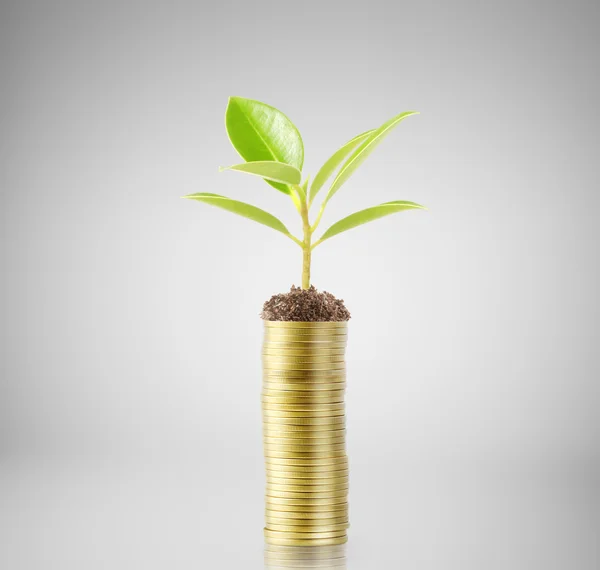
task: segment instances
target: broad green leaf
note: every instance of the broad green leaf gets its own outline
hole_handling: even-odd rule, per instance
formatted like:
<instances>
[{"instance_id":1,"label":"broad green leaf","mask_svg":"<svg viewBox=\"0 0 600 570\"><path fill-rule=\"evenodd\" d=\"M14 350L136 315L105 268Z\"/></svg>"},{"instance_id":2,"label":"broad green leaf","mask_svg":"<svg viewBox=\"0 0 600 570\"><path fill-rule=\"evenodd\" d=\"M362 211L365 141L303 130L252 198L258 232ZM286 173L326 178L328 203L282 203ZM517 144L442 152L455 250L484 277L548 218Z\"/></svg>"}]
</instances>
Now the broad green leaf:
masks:
<instances>
[{"instance_id":1,"label":"broad green leaf","mask_svg":"<svg viewBox=\"0 0 600 570\"><path fill-rule=\"evenodd\" d=\"M227 132L234 147L246 161L276 161L285 163L301 170L303 165L304 155L303 143L300 134L297 129L287 116L278 110L262 102L238 97L230 97L225 118ZM277 182L268 181L272 186L285 193L290 194L289 187Z\"/></svg>"},{"instance_id":2,"label":"broad green leaf","mask_svg":"<svg viewBox=\"0 0 600 570\"><path fill-rule=\"evenodd\" d=\"M253 175L258 176L271 181L294 185L301 183L301 172L293 166L279 162L271 161L256 161L254 162L248 162L228 167L221 167L219 171L229 170L233 170L247 173Z\"/></svg>"},{"instance_id":3,"label":"broad green leaf","mask_svg":"<svg viewBox=\"0 0 600 570\"><path fill-rule=\"evenodd\" d=\"M368 208L352 214L335 223L329 228L324 233L315 245L338 234L349 230L366 223L397 212L413 209L426 209L425 207L415 203L407 201L392 201Z\"/></svg>"},{"instance_id":4,"label":"broad green leaf","mask_svg":"<svg viewBox=\"0 0 600 570\"><path fill-rule=\"evenodd\" d=\"M382 141L402 120L409 116L419 113L415 111L408 111L400 114L387 121L377 129L375 129L359 148L354 151L354 152L341 168L334 180L325 199L326 204L331 198Z\"/></svg>"},{"instance_id":5,"label":"broad green leaf","mask_svg":"<svg viewBox=\"0 0 600 570\"><path fill-rule=\"evenodd\" d=\"M355 137L346 143L331 156L323 165L318 172L314 179L310 189L309 199L309 203L313 203L312 202L319 191L335 170L353 149L367 138L374 130L370 130Z\"/></svg>"},{"instance_id":6,"label":"broad green leaf","mask_svg":"<svg viewBox=\"0 0 600 570\"><path fill-rule=\"evenodd\" d=\"M227 210L231 212L247 218L276 230L291 238L291 235L287 228L279 219L267 212L255 206L212 193L198 193L184 196L184 198L195 200Z\"/></svg>"}]
</instances>

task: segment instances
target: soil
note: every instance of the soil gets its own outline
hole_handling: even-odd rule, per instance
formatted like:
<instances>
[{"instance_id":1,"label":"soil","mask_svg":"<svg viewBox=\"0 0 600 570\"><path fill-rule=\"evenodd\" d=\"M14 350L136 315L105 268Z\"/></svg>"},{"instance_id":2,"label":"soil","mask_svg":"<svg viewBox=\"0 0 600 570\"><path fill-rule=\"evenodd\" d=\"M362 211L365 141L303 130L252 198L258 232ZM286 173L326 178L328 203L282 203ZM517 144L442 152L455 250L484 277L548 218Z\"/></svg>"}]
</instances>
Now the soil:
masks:
<instances>
[{"instance_id":1,"label":"soil","mask_svg":"<svg viewBox=\"0 0 600 570\"><path fill-rule=\"evenodd\" d=\"M325 291L319 291L312 285L307 291L293 285L288 293L276 294L264 303L261 315L262 320L275 321L329 322L348 321L351 316L342 299L338 299L333 295Z\"/></svg>"}]
</instances>

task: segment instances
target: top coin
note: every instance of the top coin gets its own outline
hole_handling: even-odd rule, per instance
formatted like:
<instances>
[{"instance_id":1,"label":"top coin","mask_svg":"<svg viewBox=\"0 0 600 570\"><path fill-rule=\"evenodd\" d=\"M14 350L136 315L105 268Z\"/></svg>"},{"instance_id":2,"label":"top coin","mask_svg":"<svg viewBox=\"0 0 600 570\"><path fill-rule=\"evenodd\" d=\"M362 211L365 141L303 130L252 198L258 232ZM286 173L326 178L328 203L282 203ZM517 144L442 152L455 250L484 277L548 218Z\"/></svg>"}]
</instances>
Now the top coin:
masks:
<instances>
[{"instance_id":1,"label":"top coin","mask_svg":"<svg viewBox=\"0 0 600 570\"><path fill-rule=\"evenodd\" d=\"M316 329L321 330L336 329L340 328L345 330L347 327L347 321L331 321L321 322L299 321L264 321L264 328L287 329Z\"/></svg>"}]
</instances>

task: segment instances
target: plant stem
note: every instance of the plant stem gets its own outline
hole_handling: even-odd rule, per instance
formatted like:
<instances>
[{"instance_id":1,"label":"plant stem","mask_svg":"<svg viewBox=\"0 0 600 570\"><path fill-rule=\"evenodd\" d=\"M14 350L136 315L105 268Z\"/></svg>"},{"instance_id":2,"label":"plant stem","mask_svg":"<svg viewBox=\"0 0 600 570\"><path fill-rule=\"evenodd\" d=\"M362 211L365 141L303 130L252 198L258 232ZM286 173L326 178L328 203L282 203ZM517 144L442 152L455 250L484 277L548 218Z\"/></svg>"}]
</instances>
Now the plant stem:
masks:
<instances>
[{"instance_id":1,"label":"plant stem","mask_svg":"<svg viewBox=\"0 0 600 570\"><path fill-rule=\"evenodd\" d=\"M303 225L303 236L304 236L302 248L303 248L303 257L302 280L302 289L309 289L310 285L311 254L311 239L312 233L308 216L308 207L306 201L302 201L301 206L301 213Z\"/></svg>"}]
</instances>

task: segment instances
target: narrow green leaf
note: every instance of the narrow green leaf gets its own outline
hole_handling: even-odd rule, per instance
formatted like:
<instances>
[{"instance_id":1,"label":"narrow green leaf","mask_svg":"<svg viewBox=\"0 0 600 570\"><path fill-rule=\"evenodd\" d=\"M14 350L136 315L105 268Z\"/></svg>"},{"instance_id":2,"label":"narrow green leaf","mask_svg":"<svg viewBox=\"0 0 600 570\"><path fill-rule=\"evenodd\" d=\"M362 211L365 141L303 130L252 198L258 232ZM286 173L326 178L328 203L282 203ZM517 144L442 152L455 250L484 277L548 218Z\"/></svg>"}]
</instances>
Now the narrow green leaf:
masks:
<instances>
[{"instance_id":1,"label":"narrow green leaf","mask_svg":"<svg viewBox=\"0 0 600 570\"><path fill-rule=\"evenodd\" d=\"M309 199L309 203L313 203L312 202L319 191L335 170L353 149L367 138L374 130L370 130L355 137L346 143L331 156L323 165L318 172L314 179L310 189Z\"/></svg>"},{"instance_id":2,"label":"narrow green leaf","mask_svg":"<svg viewBox=\"0 0 600 570\"><path fill-rule=\"evenodd\" d=\"M247 161L276 161L285 163L301 170L303 165L304 155L303 143L299 131L288 117L280 111L262 102L238 97L230 97L225 117L226 127L231 143L241 156ZM291 193L287 186L273 181L267 181L270 185L287 194Z\"/></svg>"},{"instance_id":3,"label":"narrow green leaf","mask_svg":"<svg viewBox=\"0 0 600 570\"><path fill-rule=\"evenodd\" d=\"M255 206L212 193L197 193L183 197L188 199L195 200L224 209L269 227L282 233L289 237L292 236L284 224L277 218L271 214Z\"/></svg>"},{"instance_id":4,"label":"narrow green leaf","mask_svg":"<svg viewBox=\"0 0 600 570\"><path fill-rule=\"evenodd\" d=\"M290 185L299 184L301 181L301 172L293 166L279 162L271 161L253 161L227 167L221 167L219 171L232 170L248 173L252 175L259 176L267 180Z\"/></svg>"},{"instance_id":5,"label":"narrow green leaf","mask_svg":"<svg viewBox=\"0 0 600 570\"><path fill-rule=\"evenodd\" d=\"M402 120L409 116L419 113L416 111L408 111L400 114L387 121L377 129L375 129L359 148L354 151L354 152L341 168L334 180L325 199L326 204L339 189L382 141Z\"/></svg>"},{"instance_id":6,"label":"narrow green leaf","mask_svg":"<svg viewBox=\"0 0 600 570\"><path fill-rule=\"evenodd\" d=\"M366 223L397 212L413 209L426 209L425 207L413 202L405 201L392 201L368 208L352 214L335 223L327 229L315 245L338 234L349 230Z\"/></svg>"}]
</instances>

